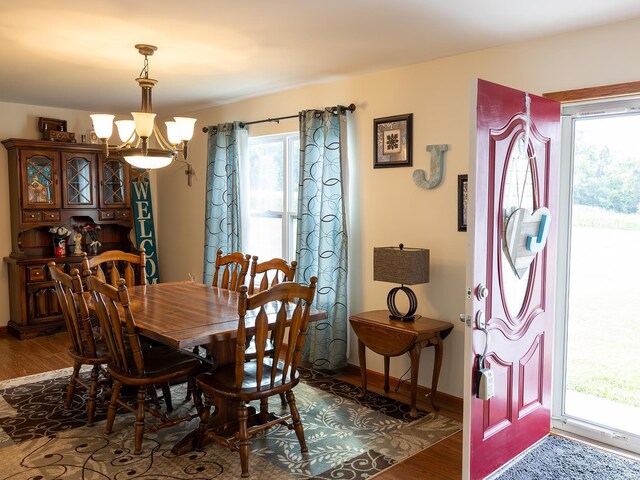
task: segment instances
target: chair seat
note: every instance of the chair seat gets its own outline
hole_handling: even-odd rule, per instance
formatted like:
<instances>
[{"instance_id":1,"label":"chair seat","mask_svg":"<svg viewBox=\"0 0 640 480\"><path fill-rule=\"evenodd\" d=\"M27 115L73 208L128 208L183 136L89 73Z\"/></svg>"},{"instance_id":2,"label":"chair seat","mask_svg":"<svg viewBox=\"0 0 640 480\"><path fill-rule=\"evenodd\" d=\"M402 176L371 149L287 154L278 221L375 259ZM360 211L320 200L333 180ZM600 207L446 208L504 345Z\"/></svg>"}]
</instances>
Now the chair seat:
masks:
<instances>
[{"instance_id":1,"label":"chair seat","mask_svg":"<svg viewBox=\"0 0 640 480\"><path fill-rule=\"evenodd\" d=\"M144 352L144 359L145 371L143 376L133 376L122 372L116 368L113 364L109 364L109 371L112 376L123 383L131 385L141 385L158 384L179 378L197 374L205 368L200 361L192 356L166 346L154 346Z\"/></svg>"},{"instance_id":2,"label":"chair seat","mask_svg":"<svg viewBox=\"0 0 640 480\"><path fill-rule=\"evenodd\" d=\"M257 385L257 363L254 361L246 362L244 368L244 375L241 389L237 391L235 383L235 365L231 364L216 368L215 372L202 374L197 377L197 382L201 389L210 391L215 395L221 395L228 398L250 400L273 395L292 388L299 382L299 372L295 370L293 382L287 382L282 386L283 375L282 362L276 364L274 387L270 389L272 366L265 360L263 366L261 386L262 391L256 391Z\"/></svg>"}]
</instances>

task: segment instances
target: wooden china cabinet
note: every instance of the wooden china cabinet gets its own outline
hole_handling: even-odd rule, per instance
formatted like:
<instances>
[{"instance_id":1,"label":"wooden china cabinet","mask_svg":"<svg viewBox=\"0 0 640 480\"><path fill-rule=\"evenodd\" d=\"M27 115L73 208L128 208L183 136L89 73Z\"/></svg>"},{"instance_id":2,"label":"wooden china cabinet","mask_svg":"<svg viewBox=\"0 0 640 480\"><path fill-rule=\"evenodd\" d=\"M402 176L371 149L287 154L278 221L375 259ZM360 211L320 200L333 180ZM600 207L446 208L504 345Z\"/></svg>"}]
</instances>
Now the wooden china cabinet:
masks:
<instances>
[{"instance_id":1,"label":"wooden china cabinet","mask_svg":"<svg viewBox=\"0 0 640 480\"><path fill-rule=\"evenodd\" d=\"M65 226L70 230L92 224L99 225L98 239L102 245L100 251L115 249L133 251L131 238L132 220L130 183L131 167L121 158L111 155L106 159L101 145L15 139L9 139L2 142L8 151L12 247L11 255L4 259L8 266L10 309L9 332L18 338L23 339L64 329L64 322L57 300L53 283L46 266L52 259L66 272L81 265L80 257L72 255L74 245L67 245L67 257L54 258L53 239L49 229L53 226ZM83 237L83 251L87 251L87 238ZM73 234L68 241L73 244Z\"/></svg>"}]
</instances>

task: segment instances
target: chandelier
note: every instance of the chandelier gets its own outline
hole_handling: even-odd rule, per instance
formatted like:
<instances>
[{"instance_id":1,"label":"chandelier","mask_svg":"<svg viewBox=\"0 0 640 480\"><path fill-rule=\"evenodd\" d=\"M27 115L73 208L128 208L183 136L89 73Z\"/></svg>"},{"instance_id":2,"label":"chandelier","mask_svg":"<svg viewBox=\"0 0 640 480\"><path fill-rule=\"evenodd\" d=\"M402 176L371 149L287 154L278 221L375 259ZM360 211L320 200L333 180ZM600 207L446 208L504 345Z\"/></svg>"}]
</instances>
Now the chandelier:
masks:
<instances>
[{"instance_id":1,"label":"chandelier","mask_svg":"<svg viewBox=\"0 0 640 480\"><path fill-rule=\"evenodd\" d=\"M196 119L184 117L174 117L174 120L165 122L167 130L167 138L163 137L155 123L156 114L152 112L152 89L158 81L149 77L148 57L156 51L157 47L145 44L138 44L134 46L144 58L144 65L139 77L135 80L140 86L142 93L141 112L132 112L133 120L119 120L115 122L121 142L118 146L109 145L109 139L113 132L114 115L104 114L90 114L96 136L104 143L106 157L111 152L116 152L124 157L126 161L135 167L145 169L161 168L170 164L181 153L187 159L187 142L192 138ZM153 134L158 148L150 148L150 139Z\"/></svg>"}]
</instances>

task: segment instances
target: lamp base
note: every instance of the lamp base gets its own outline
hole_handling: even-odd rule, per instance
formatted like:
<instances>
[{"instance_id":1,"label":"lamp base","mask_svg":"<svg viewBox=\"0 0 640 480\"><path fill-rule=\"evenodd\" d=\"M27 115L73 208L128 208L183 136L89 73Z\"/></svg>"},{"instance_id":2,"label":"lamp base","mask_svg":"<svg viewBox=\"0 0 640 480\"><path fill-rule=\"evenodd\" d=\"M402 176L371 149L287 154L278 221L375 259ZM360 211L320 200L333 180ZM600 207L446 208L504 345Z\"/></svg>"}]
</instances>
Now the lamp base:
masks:
<instances>
[{"instance_id":1,"label":"lamp base","mask_svg":"<svg viewBox=\"0 0 640 480\"><path fill-rule=\"evenodd\" d=\"M390 291L387 298L387 307L391 314L389 318L393 320L399 320L405 322L409 322L414 321L417 307L417 299L414 292L410 288L403 286L393 288ZM395 303L395 298L398 291L403 291L407 296L409 300L409 307L407 312L403 314L398 309Z\"/></svg>"}]
</instances>

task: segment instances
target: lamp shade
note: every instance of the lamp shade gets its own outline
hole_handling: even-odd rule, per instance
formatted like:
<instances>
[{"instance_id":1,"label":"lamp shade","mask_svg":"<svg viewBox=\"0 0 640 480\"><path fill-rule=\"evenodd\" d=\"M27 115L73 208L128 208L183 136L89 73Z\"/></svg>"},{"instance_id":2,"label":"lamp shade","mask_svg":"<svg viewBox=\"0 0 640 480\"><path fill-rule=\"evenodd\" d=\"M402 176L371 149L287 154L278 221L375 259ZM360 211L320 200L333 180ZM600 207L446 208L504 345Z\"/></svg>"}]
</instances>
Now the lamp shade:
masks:
<instances>
[{"instance_id":1,"label":"lamp shade","mask_svg":"<svg viewBox=\"0 0 640 480\"><path fill-rule=\"evenodd\" d=\"M139 112L131 112L135 122L135 129L138 136L146 138L150 137L153 132L154 125L155 113Z\"/></svg>"},{"instance_id":2,"label":"lamp shade","mask_svg":"<svg viewBox=\"0 0 640 480\"><path fill-rule=\"evenodd\" d=\"M189 141L193 136L196 119L192 118L184 117L173 117L178 127L180 133L181 140L185 141Z\"/></svg>"},{"instance_id":3,"label":"lamp shade","mask_svg":"<svg viewBox=\"0 0 640 480\"><path fill-rule=\"evenodd\" d=\"M135 136L135 122L132 120L119 120L115 122L119 136L122 143L133 143Z\"/></svg>"},{"instance_id":4,"label":"lamp shade","mask_svg":"<svg viewBox=\"0 0 640 480\"><path fill-rule=\"evenodd\" d=\"M113 127L113 123L114 115L106 114L92 114L90 116L92 120L94 128L95 133L97 137L104 140L110 138L112 134Z\"/></svg>"},{"instance_id":5,"label":"lamp shade","mask_svg":"<svg viewBox=\"0 0 640 480\"><path fill-rule=\"evenodd\" d=\"M174 121L166 121L167 137L168 140L171 145L177 145L182 141L180 129L179 125Z\"/></svg>"},{"instance_id":6,"label":"lamp shade","mask_svg":"<svg viewBox=\"0 0 640 480\"><path fill-rule=\"evenodd\" d=\"M429 250L420 248L405 248L401 243L400 247L374 247L374 280L400 284L405 285L412 285L425 283L429 283Z\"/></svg>"}]
</instances>

